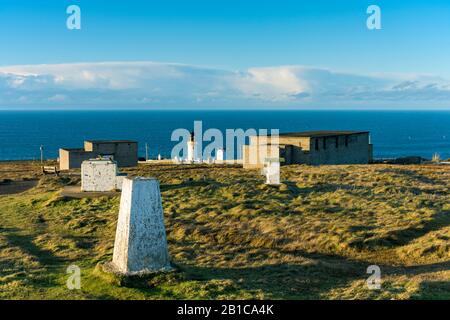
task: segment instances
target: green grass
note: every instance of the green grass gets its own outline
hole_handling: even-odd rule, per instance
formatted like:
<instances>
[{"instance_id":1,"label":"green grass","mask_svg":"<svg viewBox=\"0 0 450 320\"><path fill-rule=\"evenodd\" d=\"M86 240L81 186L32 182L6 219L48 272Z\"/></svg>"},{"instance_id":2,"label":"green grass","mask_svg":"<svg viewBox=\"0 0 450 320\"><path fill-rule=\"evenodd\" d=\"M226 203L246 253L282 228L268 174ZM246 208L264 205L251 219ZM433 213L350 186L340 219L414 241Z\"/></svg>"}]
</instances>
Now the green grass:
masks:
<instances>
[{"instance_id":1,"label":"green grass","mask_svg":"<svg viewBox=\"0 0 450 320\"><path fill-rule=\"evenodd\" d=\"M401 166L379 165L341 166L290 166L282 168L282 185L278 187L264 185L264 178L255 171L248 171L237 167L150 165L142 165L138 168L126 170L130 175L154 176L160 179L170 255L177 271L173 273L129 281L120 281L101 271L98 265L111 260L119 202L119 198L69 199L59 196L62 186L79 182L79 177L44 177L37 187L22 194L0 196L0 299L245 299L450 299L450 168L443 166ZM382 273L382 290L368 290L366 268L373 264L379 265ZM66 268L74 263L81 268L81 290L68 290ZM22 173L27 179L32 173Z\"/></svg>"}]
</instances>

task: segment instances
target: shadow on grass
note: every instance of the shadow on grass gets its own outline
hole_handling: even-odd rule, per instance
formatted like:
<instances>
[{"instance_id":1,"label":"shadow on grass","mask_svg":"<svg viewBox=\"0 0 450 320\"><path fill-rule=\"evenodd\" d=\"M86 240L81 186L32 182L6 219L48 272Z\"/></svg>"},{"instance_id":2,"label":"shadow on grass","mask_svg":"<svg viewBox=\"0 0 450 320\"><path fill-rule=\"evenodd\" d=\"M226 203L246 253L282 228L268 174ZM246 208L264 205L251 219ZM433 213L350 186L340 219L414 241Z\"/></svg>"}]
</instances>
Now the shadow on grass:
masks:
<instances>
[{"instance_id":1,"label":"shadow on grass","mask_svg":"<svg viewBox=\"0 0 450 320\"><path fill-rule=\"evenodd\" d=\"M175 190L190 187L188 188L197 187L201 187L210 186L212 185L216 187L220 187L223 185L222 184L216 181L212 180L206 180L208 179L204 180L199 180L185 181L181 183L177 184L161 184L160 186L161 192L172 190Z\"/></svg>"},{"instance_id":2,"label":"shadow on grass","mask_svg":"<svg viewBox=\"0 0 450 320\"><path fill-rule=\"evenodd\" d=\"M372 193L372 189L368 187L352 185L344 184L319 183L312 186L302 188L298 187L296 183L291 181L283 181L283 183L287 185L288 188L294 195L307 194L315 192L322 193L326 193L330 192L331 193L335 192L339 190L352 191L363 191L364 194L368 194ZM360 196L363 194L359 193L356 195Z\"/></svg>"},{"instance_id":3,"label":"shadow on grass","mask_svg":"<svg viewBox=\"0 0 450 320\"><path fill-rule=\"evenodd\" d=\"M307 265L279 264L257 267L239 268L210 268L190 266L181 266L180 269L186 274L186 278L191 280L206 281L224 279L232 281L230 286L225 288L225 291L214 292L214 287L211 287L210 298L214 298L225 293L229 293L238 292L243 290L257 294L262 291L264 298L283 299L321 299L329 290L344 286L358 278L364 279L365 275L365 269L362 269L360 275L356 275L353 271L346 272L342 270L337 272L328 266L311 264Z\"/></svg>"},{"instance_id":4,"label":"shadow on grass","mask_svg":"<svg viewBox=\"0 0 450 320\"><path fill-rule=\"evenodd\" d=\"M444 228L450 225L450 211L443 211L434 215L432 219L423 223L418 226L412 226L408 228L400 230L392 231L388 233L382 237L369 239L352 243L351 246L358 248L377 248L384 247L389 248L389 247L406 245L412 241L423 236L429 232L436 231L442 228Z\"/></svg>"},{"instance_id":5,"label":"shadow on grass","mask_svg":"<svg viewBox=\"0 0 450 320\"><path fill-rule=\"evenodd\" d=\"M450 300L450 281L425 281L420 284L419 290L411 297L412 299L431 300Z\"/></svg>"},{"instance_id":6,"label":"shadow on grass","mask_svg":"<svg viewBox=\"0 0 450 320\"><path fill-rule=\"evenodd\" d=\"M398 174L414 180L420 183L430 184L435 185L436 181L433 179L427 177L415 171L411 170L395 168L385 168L379 171L381 173L394 174L394 175Z\"/></svg>"},{"instance_id":7,"label":"shadow on grass","mask_svg":"<svg viewBox=\"0 0 450 320\"><path fill-rule=\"evenodd\" d=\"M241 297L244 291L247 298L285 299L323 299L330 290L348 286L352 282L356 280L365 280L367 276L366 271L368 264L349 260L343 257L318 254L312 254L301 251L290 252L297 255L305 257L305 263L294 264L290 263L268 265L252 267L240 267L232 268L201 266L179 263L174 265L178 270L176 284L170 289L164 289L164 295L177 299L195 298L204 299L212 299L236 297ZM156 294L161 291L162 287L141 285L134 288L147 294Z\"/></svg>"},{"instance_id":8,"label":"shadow on grass","mask_svg":"<svg viewBox=\"0 0 450 320\"><path fill-rule=\"evenodd\" d=\"M419 275L423 273L430 273L446 271L450 271L450 260L448 261L442 262L429 264L419 265L404 267L392 267L393 272L389 270L386 272L391 273L395 273L413 275Z\"/></svg>"},{"instance_id":9,"label":"shadow on grass","mask_svg":"<svg viewBox=\"0 0 450 320\"><path fill-rule=\"evenodd\" d=\"M263 297L269 299L324 299L331 290L348 287L352 282L361 280L361 290L366 290L367 267L373 263L354 260L337 255L305 252L297 250L291 251L279 250L284 254L289 254L302 257L309 260L302 264L277 264L254 267L231 268L201 267L189 265L178 265L179 270L184 274L185 279L207 283L213 280L231 280L230 285L221 288L216 285L205 287L208 291L206 298L214 299L228 294L232 295L242 291L246 291L254 294L253 298L257 297L259 293L263 293ZM423 273L446 271L450 270L450 261L439 263L407 267L399 267L387 265L379 265L384 275L392 274L401 275L419 275ZM416 295L419 299L448 299L450 292L450 282L446 281L442 282L424 282ZM174 298L186 298L174 295Z\"/></svg>"},{"instance_id":10,"label":"shadow on grass","mask_svg":"<svg viewBox=\"0 0 450 320\"><path fill-rule=\"evenodd\" d=\"M39 247L33 243L34 237L30 235L20 233L20 230L14 228L10 229L6 228L2 228L1 231L4 235L6 239L8 246L13 247L17 247L26 254L30 255L33 259L39 263L39 267L35 267L40 270L37 273L39 279L41 276L50 278L50 274L55 270L65 272L66 266L67 268L68 260L59 257L54 255L51 251L43 249ZM51 273L42 273L42 268L49 271ZM39 287L44 283L36 278L36 281L39 281ZM50 280L46 286L51 286L53 285ZM33 273L33 268L29 272Z\"/></svg>"},{"instance_id":11,"label":"shadow on grass","mask_svg":"<svg viewBox=\"0 0 450 320\"><path fill-rule=\"evenodd\" d=\"M17 234L7 234L6 237L8 242L10 246L17 246L23 251L29 254L35 258L41 265L46 266L46 265L51 266L58 265L66 260L56 256L50 251L40 248L33 243L33 237L29 235L24 235L15 233Z\"/></svg>"}]
</instances>

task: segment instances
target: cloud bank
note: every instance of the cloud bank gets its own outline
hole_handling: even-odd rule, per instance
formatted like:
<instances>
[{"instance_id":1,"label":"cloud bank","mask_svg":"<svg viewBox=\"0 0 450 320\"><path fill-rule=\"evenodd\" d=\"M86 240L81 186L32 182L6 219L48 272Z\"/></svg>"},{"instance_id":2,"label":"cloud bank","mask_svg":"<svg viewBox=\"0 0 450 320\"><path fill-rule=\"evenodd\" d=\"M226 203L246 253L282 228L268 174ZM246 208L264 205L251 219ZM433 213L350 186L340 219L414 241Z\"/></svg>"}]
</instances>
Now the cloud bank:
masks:
<instances>
[{"instance_id":1,"label":"cloud bank","mask_svg":"<svg viewBox=\"0 0 450 320\"><path fill-rule=\"evenodd\" d=\"M167 108L220 107L241 108L264 107L279 108L283 107L314 108L415 108L450 108L450 81L437 76L412 74L385 74L367 75L339 72L322 68L295 65L254 68L238 71L234 71L171 63L141 62L102 62L100 63L86 63L8 66L0 68L0 108L36 107L81 108Z\"/></svg>"}]
</instances>

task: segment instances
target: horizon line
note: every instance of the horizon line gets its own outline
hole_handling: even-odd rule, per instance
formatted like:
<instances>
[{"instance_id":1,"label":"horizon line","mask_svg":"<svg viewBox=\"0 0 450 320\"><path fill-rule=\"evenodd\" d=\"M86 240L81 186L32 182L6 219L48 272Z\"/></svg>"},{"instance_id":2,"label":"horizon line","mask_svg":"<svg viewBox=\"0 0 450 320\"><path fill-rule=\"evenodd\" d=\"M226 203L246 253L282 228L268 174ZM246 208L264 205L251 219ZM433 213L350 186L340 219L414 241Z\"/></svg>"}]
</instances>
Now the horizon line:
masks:
<instances>
[{"instance_id":1,"label":"horizon line","mask_svg":"<svg viewBox=\"0 0 450 320\"><path fill-rule=\"evenodd\" d=\"M419 107L415 108L395 108L371 107L358 109L354 109L342 107L330 108L296 108L282 107L278 108L274 107L259 107L261 108L253 107L238 108L236 107L221 107L213 108L209 107L181 108L172 107L160 108L115 108L53 108L49 107L37 108L32 107L28 108L4 108L0 107L0 112L11 111L19 111L23 112L34 111L100 111L104 112L113 111L350 111L354 112L375 111L399 111L403 112L416 111L450 111L450 107L435 108L423 108Z\"/></svg>"}]
</instances>

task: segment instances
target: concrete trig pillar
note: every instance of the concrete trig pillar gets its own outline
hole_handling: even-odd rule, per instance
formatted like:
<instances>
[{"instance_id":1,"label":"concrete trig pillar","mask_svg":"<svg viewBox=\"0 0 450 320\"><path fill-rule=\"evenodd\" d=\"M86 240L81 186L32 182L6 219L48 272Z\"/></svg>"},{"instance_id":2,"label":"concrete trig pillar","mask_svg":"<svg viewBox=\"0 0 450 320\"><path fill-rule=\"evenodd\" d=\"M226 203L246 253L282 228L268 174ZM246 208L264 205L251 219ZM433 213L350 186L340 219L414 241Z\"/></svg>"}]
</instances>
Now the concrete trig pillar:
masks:
<instances>
[{"instance_id":1,"label":"concrete trig pillar","mask_svg":"<svg viewBox=\"0 0 450 320\"><path fill-rule=\"evenodd\" d=\"M125 178L123 182L119 214L116 232L112 265L117 272L128 275L148 273L159 271L167 271L171 270L165 229L163 215L163 211L158 180L151 178Z\"/></svg>"}]
</instances>

